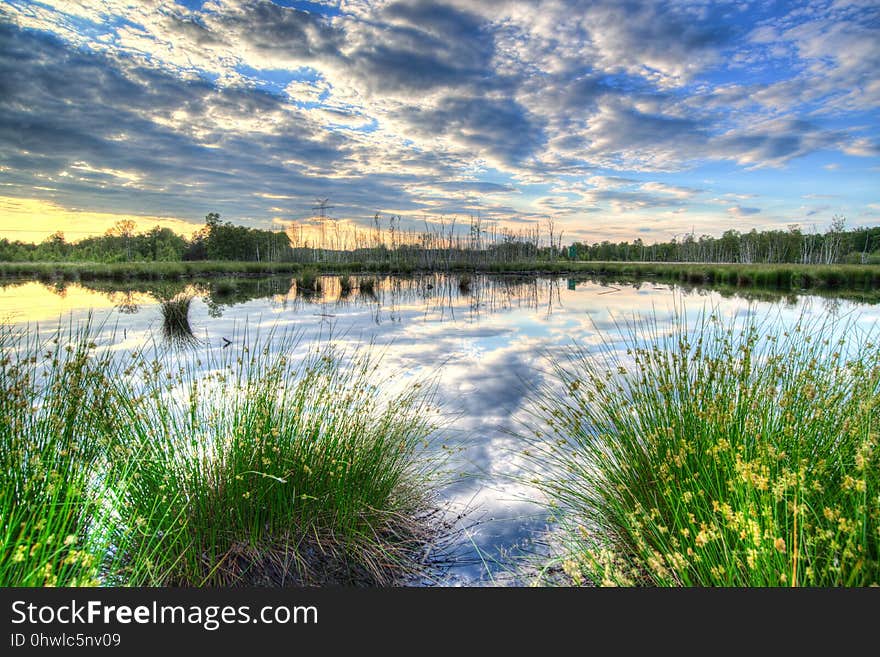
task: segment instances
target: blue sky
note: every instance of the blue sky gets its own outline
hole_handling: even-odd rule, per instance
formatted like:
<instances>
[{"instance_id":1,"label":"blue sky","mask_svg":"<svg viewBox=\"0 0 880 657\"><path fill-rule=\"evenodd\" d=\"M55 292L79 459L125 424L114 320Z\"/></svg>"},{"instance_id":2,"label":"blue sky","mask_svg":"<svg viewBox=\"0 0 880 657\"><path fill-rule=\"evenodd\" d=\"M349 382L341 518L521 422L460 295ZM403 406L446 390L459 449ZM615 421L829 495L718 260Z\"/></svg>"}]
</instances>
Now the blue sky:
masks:
<instances>
[{"instance_id":1,"label":"blue sky","mask_svg":"<svg viewBox=\"0 0 880 657\"><path fill-rule=\"evenodd\" d=\"M316 198L331 198L334 219L368 225L375 213L402 215L405 225L478 214L486 221L517 229L551 218L568 240L664 240L692 230L699 234L799 225L823 230L835 214L846 216L849 226L880 223L880 9L877 1L744 2L606 0L395 2L354 0L338 2L68 0L64 2L7 0L0 7L0 235L23 234L37 212L63 230L84 234L122 216L199 223L212 210L237 223L265 227L309 221Z\"/></svg>"}]
</instances>

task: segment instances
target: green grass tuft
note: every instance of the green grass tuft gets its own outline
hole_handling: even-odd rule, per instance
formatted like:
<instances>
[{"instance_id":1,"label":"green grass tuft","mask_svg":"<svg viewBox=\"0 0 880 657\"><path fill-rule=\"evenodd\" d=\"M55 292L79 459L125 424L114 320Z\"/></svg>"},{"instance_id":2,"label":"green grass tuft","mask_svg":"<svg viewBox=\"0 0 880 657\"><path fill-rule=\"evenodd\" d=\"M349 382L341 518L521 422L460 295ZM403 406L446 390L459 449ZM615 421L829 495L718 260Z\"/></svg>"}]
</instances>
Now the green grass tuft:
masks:
<instances>
[{"instance_id":1,"label":"green grass tuft","mask_svg":"<svg viewBox=\"0 0 880 657\"><path fill-rule=\"evenodd\" d=\"M547 384L535 409L539 423L530 445L536 481L564 514L568 552L562 560L564 569L576 583L614 584L760 586L860 586L880 583L880 356L875 337L857 334L852 326L803 320L791 325L757 325L753 320L723 321L711 314L691 326L680 316L670 330L656 321L628 327L624 352L607 343L593 352L579 347L554 362L554 385Z\"/></svg>"},{"instance_id":2,"label":"green grass tuft","mask_svg":"<svg viewBox=\"0 0 880 657\"><path fill-rule=\"evenodd\" d=\"M415 459L416 448L432 431L425 412L428 399L417 386L396 398L387 398L373 385L378 361L360 352L349 359L325 349L297 362L287 356L296 346L289 337L281 337L269 353L268 342L253 341L242 353L212 353L207 375L190 360L177 366L173 390L146 358L136 367L146 387L137 397L125 396L122 409L131 428L125 435L127 452L136 460L138 477L129 482L120 510L121 516L136 521L122 528L126 568L120 575L126 583L191 586L351 584L386 585L416 570L433 530L423 519L429 507L425 469Z\"/></svg>"},{"instance_id":3,"label":"green grass tuft","mask_svg":"<svg viewBox=\"0 0 880 657\"><path fill-rule=\"evenodd\" d=\"M191 345L198 341L194 334L189 318L190 309L193 298L192 294L182 293L173 298L162 302L160 306L160 310L162 317L162 333L164 338L174 345Z\"/></svg>"},{"instance_id":4,"label":"green grass tuft","mask_svg":"<svg viewBox=\"0 0 880 657\"><path fill-rule=\"evenodd\" d=\"M90 337L88 328L69 331L67 340L61 328L46 338L35 332L27 333L0 325L0 464L4 480L0 493L0 586L84 586L97 584L107 555L108 511L102 503L100 473L105 463L116 428L112 386L117 371L108 352L99 352Z\"/></svg>"},{"instance_id":5,"label":"green grass tuft","mask_svg":"<svg viewBox=\"0 0 880 657\"><path fill-rule=\"evenodd\" d=\"M320 293L322 289L322 285L320 276L318 270L314 269L304 269L296 279L297 292L300 294L309 295Z\"/></svg>"},{"instance_id":6,"label":"green grass tuft","mask_svg":"<svg viewBox=\"0 0 880 657\"><path fill-rule=\"evenodd\" d=\"M346 354L318 345L296 360L290 355L300 348L293 336L240 337L238 349L170 351L158 344L130 353L95 346L89 326L56 332L47 341L28 329L0 327L0 466L5 474L0 499L0 586L98 585L235 585L394 584L421 570L427 544L437 536L431 496L432 460L419 458L421 446L431 435L430 393L417 383L395 396L377 388L379 358L360 352Z\"/></svg>"}]
</instances>

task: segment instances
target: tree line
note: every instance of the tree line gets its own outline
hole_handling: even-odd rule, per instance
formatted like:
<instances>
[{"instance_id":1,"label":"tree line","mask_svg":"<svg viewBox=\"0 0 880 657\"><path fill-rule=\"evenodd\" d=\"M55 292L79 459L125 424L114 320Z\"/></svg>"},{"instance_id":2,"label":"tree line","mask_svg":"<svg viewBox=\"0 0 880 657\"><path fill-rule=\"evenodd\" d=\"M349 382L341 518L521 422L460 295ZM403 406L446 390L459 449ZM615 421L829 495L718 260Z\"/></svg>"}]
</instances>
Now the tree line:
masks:
<instances>
[{"instance_id":1,"label":"tree line","mask_svg":"<svg viewBox=\"0 0 880 657\"><path fill-rule=\"evenodd\" d=\"M38 244L0 239L0 261L74 261L111 263L122 262L221 260L248 261L290 261L293 255L289 240L283 231L274 231L234 225L230 222L221 222L219 213L209 213L203 227L188 238L169 229L157 226L146 231L136 232L134 220L120 220L103 235L90 237L74 242L68 242L60 230Z\"/></svg>"},{"instance_id":2,"label":"tree line","mask_svg":"<svg viewBox=\"0 0 880 657\"><path fill-rule=\"evenodd\" d=\"M601 261L736 263L863 264L880 264L880 227L862 227L846 229L844 217L834 216L826 232L804 231L797 225L790 225L787 230L752 231L743 233L733 229L725 231L721 237L702 235L698 238L692 233L668 241L648 244L639 239L615 243L605 241L588 244L576 242L570 246L570 257L580 260Z\"/></svg>"},{"instance_id":3,"label":"tree line","mask_svg":"<svg viewBox=\"0 0 880 657\"><path fill-rule=\"evenodd\" d=\"M253 228L233 224L214 212L207 214L204 225L189 238L159 226L136 233L134 220L121 220L104 234L69 243L60 231L38 244L0 239L0 262L44 261L125 262L221 260L228 261L326 263L375 263L413 267L438 268L467 265L476 267L515 262L556 260L729 263L880 264L880 226L846 229L844 218L835 216L826 232L804 231L796 224L782 230L740 232L731 228L718 237L689 234L664 242L646 243L641 240L618 242L575 242L563 247L563 234L550 219L515 231L471 216L466 224L455 221L425 222L423 231L403 227L400 217L381 218L377 213L368 227L326 219L305 224L289 224L285 231Z\"/></svg>"}]
</instances>

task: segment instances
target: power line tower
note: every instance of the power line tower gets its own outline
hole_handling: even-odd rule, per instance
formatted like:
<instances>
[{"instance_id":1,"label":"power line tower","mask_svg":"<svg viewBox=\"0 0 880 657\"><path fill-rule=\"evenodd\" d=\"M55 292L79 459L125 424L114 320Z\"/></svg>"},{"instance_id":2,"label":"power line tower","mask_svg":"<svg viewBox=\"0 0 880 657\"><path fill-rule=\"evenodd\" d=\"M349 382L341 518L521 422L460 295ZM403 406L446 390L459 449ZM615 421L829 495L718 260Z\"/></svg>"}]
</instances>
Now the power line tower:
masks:
<instances>
[{"instance_id":1,"label":"power line tower","mask_svg":"<svg viewBox=\"0 0 880 657\"><path fill-rule=\"evenodd\" d=\"M323 261L324 257L323 251L326 243L326 228L325 224L327 216L326 215L326 211L336 206L328 206L329 198L319 199L316 199L316 205L312 208L318 215L320 230L320 243L318 251L319 257L319 261Z\"/></svg>"},{"instance_id":2,"label":"power line tower","mask_svg":"<svg viewBox=\"0 0 880 657\"><path fill-rule=\"evenodd\" d=\"M326 217L326 211L335 207L327 205L330 199L326 198L324 199L316 199L316 205L312 209L318 213L319 218L323 221Z\"/></svg>"}]
</instances>

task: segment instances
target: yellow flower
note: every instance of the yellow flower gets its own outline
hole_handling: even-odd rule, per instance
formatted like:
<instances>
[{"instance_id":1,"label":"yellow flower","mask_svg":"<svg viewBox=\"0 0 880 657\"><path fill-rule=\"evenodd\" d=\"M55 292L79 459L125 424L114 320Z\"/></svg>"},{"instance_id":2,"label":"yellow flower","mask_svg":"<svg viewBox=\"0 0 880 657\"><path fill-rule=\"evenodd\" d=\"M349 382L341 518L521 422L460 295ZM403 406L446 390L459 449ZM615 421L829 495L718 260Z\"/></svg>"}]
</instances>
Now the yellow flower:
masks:
<instances>
[{"instance_id":1,"label":"yellow flower","mask_svg":"<svg viewBox=\"0 0 880 657\"><path fill-rule=\"evenodd\" d=\"M749 568L755 568L758 552L754 549L749 549L746 554L746 558L747 564Z\"/></svg>"},{"instance_id":2,"label":"yellow flower","mask_svg":"<svg viewBox=\"0 0 880 657\"><path fill-rule=\"evenodd\" d=\"M577 562L572 559L568 559L563 562L563 570L572 580L575 586L581 586L583 583L583 576L580 568Z\"/></svg>"},{"instance_id":3,"label":"yellow flower","mask_svg":"<svg viewBox=\"0 0 880 657\"><path fill-rule=\"evenodd\" d=\"M774 547L778 552L783 553L786 551L786 544L784 538L779 537L774 540Z\"/></svg>"}]
</instances>

